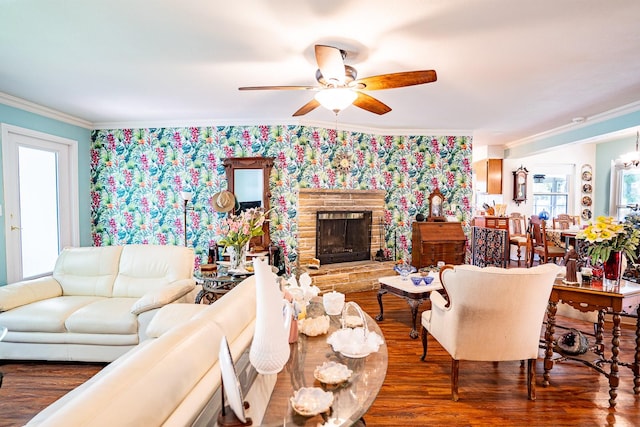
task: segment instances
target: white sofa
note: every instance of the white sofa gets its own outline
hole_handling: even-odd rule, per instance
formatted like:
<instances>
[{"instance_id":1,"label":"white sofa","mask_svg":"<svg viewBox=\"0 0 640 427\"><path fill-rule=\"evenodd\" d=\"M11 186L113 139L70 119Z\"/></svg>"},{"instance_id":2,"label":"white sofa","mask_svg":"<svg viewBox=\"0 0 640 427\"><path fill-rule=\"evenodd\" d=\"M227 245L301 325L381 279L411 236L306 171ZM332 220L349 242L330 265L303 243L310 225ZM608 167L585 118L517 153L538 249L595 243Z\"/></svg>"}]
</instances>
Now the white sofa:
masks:
<instances>
[{"instance_id":1,"label":"white sofa","mask_svg":"<svg viewBox=\"0 0 640 427\"><path fill-rule=\"evenodd\" d=\"M160 307L174 302L193 302L195 297L194 262L194 249L177 246L143 245L117 246L66 248L59 255L52 275L34 280L19 282L0 287L0 325L8 327L8 333L0 344L0 360L39 360L111 362L144 341L147 326Z\"/></svg>"},{"instance_id":2,"label":"white sofa","mask_svg":"<svg viewBox=\"0 0 640 427\"><path fill-rule=\"evenodd\" d=\"M84 384L73 390L38 414L26 425L31 426L62 426L66 427L83 426L133 426L167 426L214 425L220 400L221 373L218 361L219 346L222 336L226 336L233 358L237 362L241 355L248 360L248 350L254 333L256 297L254 276L246 279L212 305L172 304L162 307L147 328L148 339L109 365Z\"/></svg>"}]
</instances>

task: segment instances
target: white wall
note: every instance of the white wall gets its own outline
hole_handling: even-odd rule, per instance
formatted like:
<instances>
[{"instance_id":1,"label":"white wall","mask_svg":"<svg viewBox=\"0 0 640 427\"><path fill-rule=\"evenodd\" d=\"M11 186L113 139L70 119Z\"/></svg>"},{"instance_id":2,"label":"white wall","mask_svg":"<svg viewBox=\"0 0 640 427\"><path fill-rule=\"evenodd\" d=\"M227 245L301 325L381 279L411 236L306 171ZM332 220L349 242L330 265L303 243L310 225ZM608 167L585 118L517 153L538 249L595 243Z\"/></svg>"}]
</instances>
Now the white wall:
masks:
<instances>
[{"instance_id":1,"label":"white wall","mask_svg":"<svg viewBox=\"0 0 640 427\"><path fill-rule=\"evenodd\" d=\"M570 185L569 215L580 215L582 211L582 192L581 167L585 164L592 165L594 173L592 183L595 183L595 163L596 153L595 144L576 144L570 145L537 155L515 159L503 159L503 199L507 206L507 213L514 212L520 212L528 217L538 212L533 212L533 175L537 173L552 173L552 171L569 170L573 172L573 179ZM528 170L527 189L527 201L518 206L513 200L513 172L522 165ZM590 197L594 197L595 187Z\"/></svg>"}]
</instances>

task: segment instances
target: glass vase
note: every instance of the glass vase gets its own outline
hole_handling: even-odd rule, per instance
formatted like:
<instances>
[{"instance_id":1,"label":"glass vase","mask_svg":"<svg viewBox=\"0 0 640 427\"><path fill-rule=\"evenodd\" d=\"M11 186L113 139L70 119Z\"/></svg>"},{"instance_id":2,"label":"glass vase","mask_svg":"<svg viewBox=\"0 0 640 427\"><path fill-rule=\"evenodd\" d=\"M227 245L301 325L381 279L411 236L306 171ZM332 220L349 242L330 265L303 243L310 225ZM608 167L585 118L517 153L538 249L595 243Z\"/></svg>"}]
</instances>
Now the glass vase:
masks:
<instances>
[{"instance_id":1,"label":"glass vase","mask_svg":"<svg viewBox=\"0 0 640 427\"><path fill-rule=\"evenodd\" d=\"M230 270L239 271L243 271L245 268L246 245L233 245L228 248L230 259Z\"/></svg>"},{"instance_id":2,"label":"glass vase","mask_svg":"<svg viewBox=\"0 0 640 427\"><path fill-rule=\"evenodd\" d=\"M620 279L622 272L622 263L623 255L621 251L617 251L611 253L608 259L603 263L604 275L605 279L618 281Z\"/></svg>"}]
</instances>

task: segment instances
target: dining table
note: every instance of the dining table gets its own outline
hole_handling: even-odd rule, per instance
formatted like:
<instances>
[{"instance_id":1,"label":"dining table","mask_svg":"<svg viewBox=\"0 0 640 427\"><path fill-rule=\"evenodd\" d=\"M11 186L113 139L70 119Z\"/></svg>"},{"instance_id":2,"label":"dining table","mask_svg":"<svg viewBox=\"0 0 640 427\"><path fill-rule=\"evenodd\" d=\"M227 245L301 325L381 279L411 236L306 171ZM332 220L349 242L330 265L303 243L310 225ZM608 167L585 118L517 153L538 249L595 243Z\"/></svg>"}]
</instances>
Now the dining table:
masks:
<instances>
[{"instance_id":1,"label":"dining table","mask_svg":"<svg viewBox=\"0 0 640 427\"><path fill-rule=\"evenodd\" d=\"M589 283L568 284L558 277L553 286L548 305L545 338L545 348L543 386L550 386L551 371L555 361L562 360L574 360L590 367L606 377L609 382L609 406L615 408L620 380L619 371L621 367L628 368L633 374L632 390L635 395L640 395L640 321L636 321L635 336L635 352L624 360L620 353L621 317L626 316L638 319L640 315L640 285L626 280L612 281L605 279L592 279ZM592 311L598 312L598 321L596 325L595 344L584 354L568 354L560 350L554 337L557 306L558 302L563 302L584 313ZM611 317L610 347L605 340L605 316Z\"/></svg>"},{"instance_id":2,"label":"dining table","mask_svg":"<svg viewBox=\"0 0 640 427\"><path fill-rule=\"evenodd\" d=\"M545 229L547 241L555 245L565 249L571 246L575 246L575 241L578 234L581 230L577 229Z\"/></svg>"}]
</instances>

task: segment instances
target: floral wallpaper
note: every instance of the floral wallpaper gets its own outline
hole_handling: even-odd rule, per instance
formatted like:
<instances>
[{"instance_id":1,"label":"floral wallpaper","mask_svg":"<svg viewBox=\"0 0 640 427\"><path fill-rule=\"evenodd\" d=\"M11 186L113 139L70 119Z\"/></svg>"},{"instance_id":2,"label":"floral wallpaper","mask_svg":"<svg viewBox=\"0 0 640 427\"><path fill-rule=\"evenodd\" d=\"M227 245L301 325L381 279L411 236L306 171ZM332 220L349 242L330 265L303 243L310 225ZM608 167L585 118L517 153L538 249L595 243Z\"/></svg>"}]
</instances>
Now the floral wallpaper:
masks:
<instances>
[{"instance_id":1,"label":"floral wallpaper","mask_svg":"<svg viewBox=\"0 0 640 427\"><path fill-rule=\"evenodd\" d=\"M272 213L270 219L271 239L283 248L288 272L295 272L297 237L298 188L353 189L386 189L385 237L387 254L407 258L411 250L411 226L417 213L428 213L428 194L438 187L446 199L445 211L462 222L468 235L471 216L471 138L466 136L385 136L305 126L220 126L216 127L195 127L97 130L92 132L91 157L91 209L93 242L95 246L141 243L171 245L184 245L184 204L180 191L192 191L195 197L187 204L186 235L188 245L196 248L196 267L207 259L208 248L221 238L220 226L223 216L210 207L212 195L227 187L222 159L228 157L271 157L275 159L270 181Z\"/></svg>"}]
</instances>

